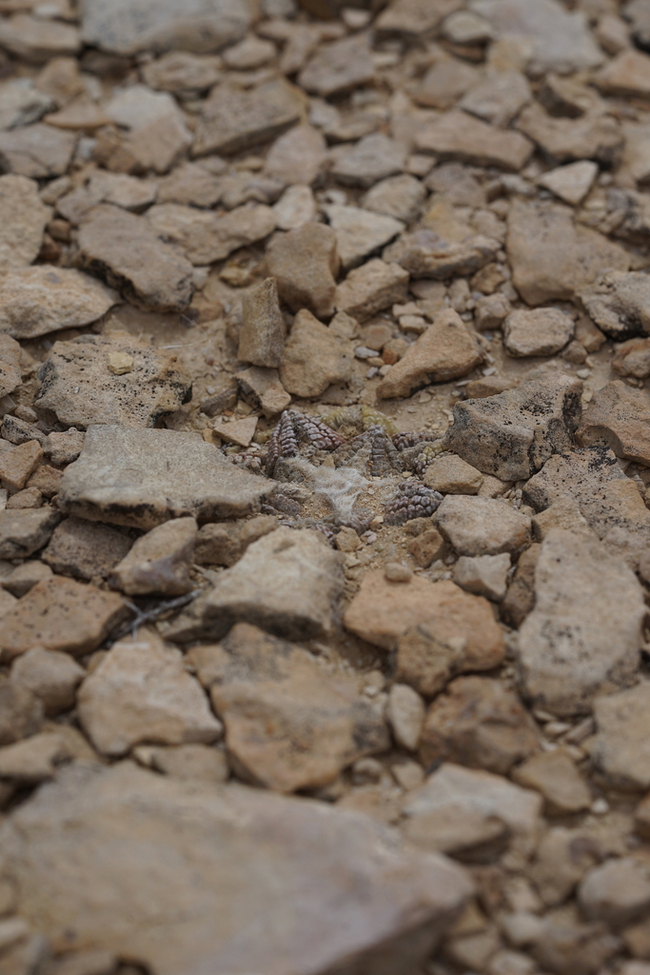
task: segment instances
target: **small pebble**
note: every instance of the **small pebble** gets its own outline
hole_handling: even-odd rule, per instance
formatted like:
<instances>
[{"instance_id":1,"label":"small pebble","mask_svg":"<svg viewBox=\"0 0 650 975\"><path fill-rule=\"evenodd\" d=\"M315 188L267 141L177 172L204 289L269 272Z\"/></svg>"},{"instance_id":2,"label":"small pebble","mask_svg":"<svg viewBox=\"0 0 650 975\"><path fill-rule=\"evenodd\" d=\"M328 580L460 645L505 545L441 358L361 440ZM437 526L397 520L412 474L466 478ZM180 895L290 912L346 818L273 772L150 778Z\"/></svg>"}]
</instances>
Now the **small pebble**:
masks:
<instances>
[{"instance_id":1,"label":"small pebble","mask_svg":"<svg viewBox=\"0 0 650 975\"><path fill-rule=\"evenodd\" d=\"M412 579L413 575L412 570L407 566L400 562L388 562L384 567L384 576L388 581L406 583Z\"/></svg>"}]
</instances>

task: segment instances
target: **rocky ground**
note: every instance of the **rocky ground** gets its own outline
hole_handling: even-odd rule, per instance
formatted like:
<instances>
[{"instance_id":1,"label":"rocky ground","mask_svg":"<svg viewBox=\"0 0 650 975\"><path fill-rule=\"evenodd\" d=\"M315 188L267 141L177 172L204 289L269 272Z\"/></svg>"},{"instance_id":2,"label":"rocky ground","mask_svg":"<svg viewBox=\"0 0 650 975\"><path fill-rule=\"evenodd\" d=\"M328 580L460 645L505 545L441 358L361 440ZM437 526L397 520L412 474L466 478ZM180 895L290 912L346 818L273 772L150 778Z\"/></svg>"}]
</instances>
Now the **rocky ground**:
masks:
<instances>
[{"instance_id":1,"label":"rocky ground","mask_svg":"<svg viewBox=\"0 0 650 975\"><path fill-rule=\"evenodd\" d=\"M650 0L395 0L346 6L337 0L84 0L0 0L0 975L650 975L650 395Z\"/></svg>"}]
</instances>

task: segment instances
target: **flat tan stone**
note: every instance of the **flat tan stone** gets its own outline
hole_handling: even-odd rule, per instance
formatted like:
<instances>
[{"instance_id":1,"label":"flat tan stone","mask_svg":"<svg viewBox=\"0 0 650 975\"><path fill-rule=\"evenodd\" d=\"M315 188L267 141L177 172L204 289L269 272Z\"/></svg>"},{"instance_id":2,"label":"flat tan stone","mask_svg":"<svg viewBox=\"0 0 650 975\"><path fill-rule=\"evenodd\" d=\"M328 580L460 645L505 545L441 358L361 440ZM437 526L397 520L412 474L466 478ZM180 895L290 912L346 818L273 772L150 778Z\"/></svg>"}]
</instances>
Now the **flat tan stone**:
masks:
<instances>
[{"instance_id":1,"label":"flat tan stone","mask_svg":"<svg viewBox=\"0 0 650 975\"><path fill-rule=\"evenodd\" d=\"M220 85L204 103L195 133L193 156L201 156L213 153L229 155L251 148L261 142L267 141L279 135L300 119L303 110L304 96L300 90L283 79L276 79L265 83L249 91L234 86Z\"/></svg>"},{"instance_id":2,"label":"flat tan stone","mask_svg":"<svg viewBox=\"0 0 650 975\"><path fill-rule=\"evenodd\" d=\"M496 128L463 112L451 110L419 130L415 139L418 150L433 153L439 160L457 160L478 166L493 166L510 171L517 171L525 165L533 150L533 144L520 133Z\"/></svg>"},{"instance_id":3,"label":"flat tan stone","mask_svg":"<svg viewBox=\"0 0 650 975\"><path fill-rule=\"evenodd\" d=\"M561 748L533 756L513 771L513 779L523 787L534 789L543 795L545 802L545 808L548 815L568 815L588 809L592 803L591 791L571 756Z\"/></svg>"},{"instance_id":4,"label":"flat tan stone","mask_svg":"<svg viewBox=\"0 0 650 975\"><path fill-rule=\"evenodd\" d=\"M50 215L50 210L40 201L36 182L21 175L8 174L0 177L0 270L3 274L12 269L25 267L34 261L40 250L45 227Z\"/></svg>"},{"instance_id":5,"label":"flat tan stone","mask_svg":"<svg viewBox=\"0 0 650 975\"><path fill-rule=\"evenodd\" d=\"M182 595L191 591L194 584L189 574L198 529L196 521L192 516L168 521L154 528L145 535L137 539L127 554L111 571L109 581L113 586L130 595L158 593L168 596Z\"/></svg>"},{"instance_id":6,"label":"flat tan stone","mask_svg":"<svg viewBox=\"0 0 650 975\"><path fill-rule=\"evenodd\" d=\"M118 301L118 294L90 276L72 268L62 268L46 265L39 265L7 271L0 282L0 330L20 339L32 338L64 328L88 325L100 318Z\"/></svg>"},{"instance_id":7,"label":"flat tan stone","mask_svg":"<svg viewBox=\"0 0 650 975\"><path fill-rule=\"evenodd\" d=\"M321 394L333 383L345 383L351 378L353 359L350 344L316 319L308 309L302 309L296 316L286 343L279 374L282 385L291 394L305 398L315 397Z\"/></svg>"},{"instance_id":8,"label":"flat tan stone","mask_svg":"<svg viewBox=\"0 0 650 975\"><path fill-rule=\"evenodd\" d=\"M650 398L646 391L634 389L620 380L614 380L597 391L588 405L576 434L578 442L584 446L606 444L617 456L646 465L650 465ZM0 454L0 466L4 456Z\"/></svg>"},{"instance_id":9,"label":"flat tan stone","mask_svg":"<svg viewBox=\"0 0 650 975\"><path fill-rule=\"evenodd\" d=\"M43 456L43 451L38 441L34 440L0 451L0 479L12 488L19 490L23 488L36 468Z\"/></svg>"},{"instance_id":10,"label":"flat tan stone","mask_svg":"<svg viewBox=\"0 0 650 975\"><path fill-rule=\"evenodd\" d=\"M650 96L650 57L642 52L631 48L617 54L601 71L596 74L594 81L600 90L609 95L646 97Z\"/></svg>"},{"instance_id":11,"label":"flat tan stone","mask_svg":"<svg viewBox=\"0 0 650 975\"><path fill-rule=\"evenodd\" d=\"M36 646L70 653L75 656L80 656L96 648L117 624L131 615L120 596L62 577L55 576L34 586L3 618L3 628L0 644L4 657L10 659Z\"/></svg>"}]
</instances>

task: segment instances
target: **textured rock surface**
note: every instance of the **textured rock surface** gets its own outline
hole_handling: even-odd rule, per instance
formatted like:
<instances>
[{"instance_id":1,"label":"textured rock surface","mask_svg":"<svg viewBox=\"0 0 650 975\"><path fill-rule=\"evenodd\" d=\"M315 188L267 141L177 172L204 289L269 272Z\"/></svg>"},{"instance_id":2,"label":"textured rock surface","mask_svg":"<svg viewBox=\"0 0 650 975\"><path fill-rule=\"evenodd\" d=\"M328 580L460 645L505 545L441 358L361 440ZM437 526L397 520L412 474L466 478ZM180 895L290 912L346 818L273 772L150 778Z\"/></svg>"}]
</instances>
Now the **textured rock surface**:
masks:
<instances>
[{"instance_id":1,"label":"textured rock surface","mask_svg":"<svg viewBox=\"0 0 650 975\"><path fill-rule=\"evenodd\" d=\"M435 517L438 528L460 555L470 556L497 555L503 552L516 552L526 547L531 541L531 517L515 510L510 506L497 499L462 496L446 497L437 510Z\"/></svg>"},{"instance_id":2,"label":"textured rock surface","mask_svg":"<svg viewBox=\"0 0 650 975\"><path fill-rule=\"evenodd\" d=\"M34 267L14 269L4 276L0 285L0 329L17 338L31 338L64 328L86 325L102 317L117 300L117 294L94 279L73 269L63 269L39 265Z\"/></svg>"},{"instance_id":3,"label":"textured rock surface","mask_svg":"<svg viewBox=\"0 0 650 975\"><path fill-rule=\"evenodd\" d=\"M226 463L218 451L195 434L178 433L170 430L149 430L110 425L89 427L80 456L66 471L61 485L60 502L67 512L96 520L148 529L171 518L189 514L203 520L225 516L239 515L253 511L275 487Z\"/></svg>"},{"instance_id":4,"label":"textured rock surface","mask_svg":"<svg viewBox=\"0 0 650 975\"><path fill-rule=\"evenodd\" d=\"M283 387L291 394L305 398L315 397L323 393L331 383L346 383L352 376L352 358L348 343L318 321L307 309L302 309L296 316L285 347L279 374Z\"/></svg>"},{"instance_id":5,"label":"textured rock surface","mask_svg":"<svg viewBox=\"0 0 650 975\"><path fill-rule=\"evenodd\" d=\"M272 796L241 786L223 789L164 778L125 763L113 769L72 771L59 783L43 791L32 810L4 828L2 874L21 883L21 911L29 917L38 911L40 925L57 944L64 946L70 910L77 919L77 939L87 948L118 948L166 974L208 966L217 971L264 968L271 975L292 969L298 972L322 972L351 958L372 972L375 957L399 966L419 961L461 909L473 888L463 871L445 859L410 852L396 844L394 835L362 815L334 810L325 805ZM47 904L37 895L43 884L42 864L63 853L66 859L75 850L73 875L52 869ZM253 933L260 913L274 921L262 947ZM152 932L148 922L153 915L175 914L163 932ZM283 900L276 896L280 879L294 918L287 931ZM65 832L60 828L74 809L77 826ZM260 843L270 869L259 873ZM361 882L370 892L361 900L352 892ZM151 881L151 855L158 864L156 883ZM182 825L190 815L194 825L189 833ZM182 918L176 913L178 903L185 904ZM104 909L89 908L99 898ZM131 836L127 852L124 846L124 834ZM145 905L142 889L150 891ZM120 894L105 899L109 890ZM213 905L207 918L205 904Z\"/></svg>"}]
</instances>

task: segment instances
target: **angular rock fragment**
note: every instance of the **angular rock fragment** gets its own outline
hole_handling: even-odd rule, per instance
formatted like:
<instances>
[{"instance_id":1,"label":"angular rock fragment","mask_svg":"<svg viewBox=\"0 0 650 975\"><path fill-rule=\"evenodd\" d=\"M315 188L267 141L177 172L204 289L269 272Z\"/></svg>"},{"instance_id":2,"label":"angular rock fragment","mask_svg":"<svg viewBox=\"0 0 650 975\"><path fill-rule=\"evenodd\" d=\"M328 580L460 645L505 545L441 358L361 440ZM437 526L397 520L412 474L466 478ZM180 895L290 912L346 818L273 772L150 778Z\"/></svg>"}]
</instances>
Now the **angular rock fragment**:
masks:
<instances>
[{"instance_id":1,"label":"angular rock fragment","mask_svg":"<svg viewBox=\"0 0 650 975\"><path fill-rule=\"evenodd\" d=\"M427 779L423 785L408 796L403 808L405 819L401 830L409 840L426 849L447 852L465 859L480 858L485 849L497 845L497 852L509 846L506 863L523 868L535 847L542 800L538 794L513 784L502 776L481 770L467 769L452 763L445 763Z\"/></svg>"},{"instance_id":2,"label":"angular rock fragment","mask_svg":"<svg viewBox=\"0 0 650 975\"><path fill-rule=\"evenodd\" d=\"M613 95L647 98L650 93L650 58L640 51L631 48L617 54L595 77L594 81L599 89L606 94Z\"/></svg>"},{"instance_id":3,"label":"angular rock fragment","mask_svg":"<svg viewBox=\"0 0 650 975\"><path fill-rule=\"evenodd\" d=\"M248 514L258 509L261 500L275 491L276 484L237 468L228 462L219 451L196 434L163 429L142 429L111 425L94 425L89 427L79 459L65 469L58 504L67 512L92 520L149 529L173 517L191 515L202 521Z\"/></svg>"},{"instance_id":4,"label":"angular rock fragment","mask_svg":"<svg viewBox=\"0 0 650 975\"><path fill-rule=\"evenodd\" d=\"M0 479L7 485L15 490L20 490L25 487L28 480L42 458L44 452L36 440L26 442L14 447L8 446L0 451Z\"/></svg>"},{"instance_id":5,"label":"angular rock fragment","mask_svg":"<svg viewBox=\"0 0 650 975\"><path fill-rule=\"evenodd\" d=\"M414 576L408 583L388 582L382 570L371 570L364 577L359 591L347 609L344 618L345 627L372 644L389 650L394 648L409 628L421 626L434 633L440 646L455 643L467 669L489 669L498 664L503 655L503 638L488 602L480 597L471 596L449 581L433 582ZM426 677L411 679L410 673L419 671L423 656L433 656L434 651L426 646L420 647L412 640L408 645L400 643L398 668L401 680L412 684L424 694L428 694Z\"/></svg>"},{"instance_id":6,"label":"angular rock fragment","mask_svg":"<svg viewBox=\"0 0 650 975\"><path fill-rule=\"evenodd\" d=\"M552 170L538 179L538 184L549 190L565 202L571 205L578 206L584 200L593 185L599 171L596 163L588 160L581 160Z\"/></svg>"},{"instance_id":7,"label":"angular rock fragment","mask_svg":"<svg viewBox=\"0 0 650 975\"><path fill-rule=\"evenodd\" d=\"M20 366L20 357L21 349L19 344L12 338L8 335L0 334L0 398L12 392L22 382L22 376Z\"/></svg>"},{"instance_id":8,"label":"angular rock fragment","mask_svg":"<svg viewBox=\"0 0 650 975\"><path fill-rule=\"evenodd\" d=\"M15 659L11 672L11 680L25 687L42 701L46 714L55 715L73 706L77 687L85 675L84 669L68 654L35 646Z\"/></svg>"},{"instance_id":9,"label":"angular rock fragment","mask_svg":"<svg viewBox=\"0 0 650 975\"><path fill-rule=\"evenodd\" d=\"M339 771L361 756L384 750L388 745L387 729L380 710L359 696L358 680L352 675L330 673L303 649L272 637L245 623L238 623L219 646L196 646L189 655L201 681L208 690L215 710L226 726L226 748L242 769L255 781L280 792L319 787L331 781Z\"/></svg>"},{"instance_id":10,"label":"angular rock fragment","mask_svg":"<svg viewBox=\"0 0 650 975\"><path fill-rule=\"evenodd\" d=\"M322 224L308 224L284 234L278 234L271 240L266 252L266 266L269 274L276 279L279 296L294 312L305 308L313 312L317 317L330 317L334 311L335 279L339 266L336 236L332 229Z\"/></svg>"},{"instance_id":11,"label":"angular rock fragment","mask_svg":"<svg viewBox=\"0 0 650 975\"><path fill-rule=\"evenodd\" d=\"M362 202L365 209L390 216L405 223L409 223L417 217L426 196L426 189L420 180L408 174L402 174L385 179L375 184L364 197Z\"/></svg>"},{"instance_id":12,"label":"angular rock fragment","mask_svg":"<svg viewBox=\"0 0 650 975\"><path fill-rule=\"evenodd\" d=\"M479 82L469 89L459 103L460 108L484 121L496 126L507 127L532 98L531 88L526 77L521 71L506 68L502 70L489 72L485 80Z\"/></svg>"},{"instance_id":13,"label":"angular rock fragment","mask_svg":"<svg viewBox=\"0 0 650 975\"><path fill-rule=\"evenodd\" d=\"M461 556L499 555L504 552L516 553L531 543L531 521L530 516L516 510L506 502L498 499L460 495L448 495L441 503L435 515L435 520L439 530Z\"/></svg>"},{"instance_id":14,"label":"angular rock fragment","mask_svg":"<svg viewBox=\"0 0 650 975\"><path fill-rule=\"evenodd\" d=\"M517 132L498 129L461 111L450 111L420 129L414 138L418 150L434 154L439 160L456 160L478 166L492 166L517 173L525 164L533 151L533 145L526 137Z\"/></svg>"},{"instance_id":15,"label":"angular rock fragment","mask_svg":"<svg viewBox=\"0 0 650 975\"><path fill-rule=\"evenodd\" d=\"M557 118L547 114L538 103L533 103L522 112L517 121L517 128L536 143L548 161L555 164L584 160L595 160L605 166L615 165L619 161L625 140L620 125L615 118L600 111L588 112L580 118Z\"/></svg>"},{"instance_id":16,"label":"angular rock fragment","mask_svg":"<svg viewBox=\"0 0 650 975\"><path fill-rule=\"evenodd\" d=\"M347 270L361 263L365 257L382 247L405 229L405 225L392 217L376 213L356 207L338 204L327 204L324 209L336 236L338 251L343 268Z\"/></svg>"},{"instance_id":17,"label":"angular rock fragment","mask_svg":"<svg viewBox=\"0 0 650 975\"><path fill-rule=\"evenodd\" d=\"M284 344L285 325L279 308L277 282L272 278L267 278L244 296L242 311L242 324L239 331L238 359L263 367L276 367L280 365Z\"/></svg>"},{"instance_id":18,"label":"angular rock fragment","mask_svg":"<svg viewBox=\"0 0 650 975\"><path fill-rule=\"evenodd\" d=\"M82 266L90 270L96 270L112 285L121 290L129 300L152 310L167 311L181 311L189 305L193 292L191 264L172 247L161 240L144 218L107 204L102 204L92 210L79 228L79 255Z\"/></svg>"},{"instance_id":19,"label":"angular rock fragment","mask_svg":"<svg viewBox=\"0 0 650 975\"><path fill-rule=\"evenodd\" d=\"M621 376L632 376L636 378L647 378L650 374L650 338L633 338L619 345L612 359L612 370Z\"/></svg>"},{"instance_id":20,"label":"angular rock fragment","mask_svg":"<svg viewBox=\"0 0 650 975\"><path fill-rule=\"evenodd\" d=\"M403 267L414 277L442 280L461 275L473 274L494 260L501 246L496 239L481 235L466 236L460 241L443 239L437 232L431 229L420 229L400 236L397 241L385 249L382 256L385 261L395 262Z\"/></svg>"},{"instance_id":21,"label":"angular rock fragment","mask_svg":"<svg viewBox=\"0 0 650 975\"><path fill-rule=\"evenodd\" d=\"M114 566L125 557L132 545L132 541L128 536L109 526L88 521L84 519L72 517L64 519L55 529L41 557L57 574L70 576L87 581L106 577Z\"/></svg>"},{"instance_id":22,"label":"angular rock fragment","mask_svg":"<svg viewBox=\"0 0 650 975\"><path fill-rule=\"evenodd\" d=\"M61 945L74 920L76 937L86 949L109 949L132 957L164 975L182 971L263 971L269 975L283 975L289 968L298 975L322 975L350 962L379 973L379 962L402 971L426 958L439 935L453 922L472 893L472 885L464 871L444 858L403 848L394 834L365 816L332 808L329 804L279 796L238 785L219 787L157 775L126 762L107 769L72 769L37 794L4 825L2 870L19 892L18 911L57 944ZM266 917L271 934L260 941L254 930L259 917ZM150 927L151 916L170 918L161 929ZM293 922L286 928L286 905L291 904ZM67 872L55 866L62 858L71 865ZM155 883L151 871L152 857L157 865ZM47 904L38 892L48 888ZM259 872L261 855L268 868ZM369 892L360 900L360 885Z\"/></svg>"},{"instance_id":23,"label":"angular rock fragment","mask_svg":"<svg viewBox=\"0 0 650 975\"><path fill-rule=\"evenodd\" d=\"M534 755L513 771L513 779L522 786L536 790L543 795L545 803L545 811L547 815L568 815L588 809L592 802L591 791L569 753L560 747L554 751Z\"/></svg>"},{"instance_id":24,"label":"angular rock fragment","mask_svg":"<svg viewBox=\"0 0 650 975\"><path fill-rule=\"evenodd\" d=\"M230 212L217 214L212 211L198 210L194 207L171 204L154 205L147 213L146 219L159 237L178 245L184 250L188 261L195 265L203 266L225 258L233 251L268 237L276 227L276 219L273 209L263 204L238 207Z\"/></svg>"},{"instance_id":25,"label":"angular rock fragment","mask_svg":"<svg viewBox=\"0 0 650 975\"><path fill-rule=\"evenodd\" d=\"M365 321L384 309L406 301L409 272L395 263L388 264L379 259L373 259L351 271L343 282L337 286L334 300L337 310L345 312L360 322Z\"/></svg>"},{"instance_id":26,"label":"angular rock fragment","mask_svg":"<svg viewBox=\"0 0 650 975\"><path fill-rule=\"evenodd\" d=\"M476 469L454 454L445 453L433 460L426 469L423 480L425 485L444 494L474 495L478 493L484 481L484 476Z\"/></svg>"},{"instance_id":27,"label":"angular rock fragment","mask_svg":"<svg viewBox=\"0 0 650 975\"><path fill-rule=\"evenodd\" d=\"M469 676L457 678L448 685L444 694L437 697L428 710L420 738L419 755L425 767L448 761L505 775L515 763L527 758L539 748L539 737L534 724L515 693L505 687L500 681L484 677Z\"/></svg>"},{"instance_id":28,"label":"angular rock fragment","mask_svg":"<svg viewBox=\"0 0 650 975\"><path fill-rule=\"evenodd\" d=\"M550 308L542 308L533 310L517 310L510 313L503 323L504 344L508 352L515 357L540 356L548 356L560 351L572 339L575 329L575 324L571 318L558 309Z\"/></svg>"},{"instance_id":29,"label":"angular rock fragment","mask_svg":"<svg viewBox=\"0 0 650 975\"><path fill-rule=\"evenodd\" d=\"M373 81L375 72L367 37L363 34L358 34L321 47L307 63L298 78L298 84L307 91L325 98L344 93L361 85L367 84Z\"/></svg>"},{"instance_id":30,"label":"angular rock fragment","mask_svg":"<svg viewBox=\"0 0 650 975\"><path fill-rule=\"evenodd\" d=\"M125 332L106 332L99 336L87 335L68 341L56 342L38 373L39 391L36 403L39 409L52 412L63 423L83 428L95 423L120 424L127 426L153 426L163 416L179 409L191 396L191 381L189 375L177 367L174 355L157 350L149 344L135 340ZM116 373L111 367L111 356L127 357L128 371Z\"/></svg>"},{"instance_id":31,"label":"angular rock fragment","mask_svg":"<svg viewBox=\"0 0 650 975\"><path fill-rule=\"evenodd\" d=\"M601 331L618 342L636 335L650 332L650 315L647 310L650 305L650 277L642 272L615 271L598 276L592 285L580 291L578 297L586 312Z\"/></svg>"},{"instance_id":32,"label":"angular rock fragment","mask_svg":"<svg viewBox=\"0 0 650 975\"><path fill-rule=\"evenodd\" d=\"M0 282L0 330L20 339L29 339L64 328L88 325L100 318L119 300L117 294L95 279L76 270L45 265L33 266L8 270Z\"/></svg>"},{"instance_id":33,"label":"angular rock fragment","mask_svg":"<svg viewBox=\"0 0 650 975\"><path fill-rule=\"evenodd\" d=\"M447 433L444 445L484 473L493 475L505 481L530 478L555 453L570 450L581 415L581 382L566 376L545 380L533 380L494 396L461 402L454 406L454 423Z\"/></svg>"},{"instance_id":34,"label":"angular rock fragment","mask_svg":"<svg viewBox=\"0 0 650 975\"><path fill-rule=\"evenodd\" d=\"M444 17L458 7L456 0L435 0L434 4L427 0L392 0L382 12L376 23L376 27L381 36L392 36L397 35L411 40L424 34L429 34L439 26Z\"/></svg>"},{"instance_id":35,"label":"angular rock fragment","mask_svg":"<svg viewBox=\"0 0 650 975\"><path fill-rule=\"evenodd\" d=\"M535 570L535 607L520 627L518 658L524 692L538 706L554 714L567 715L586 713L591 709L595 698L632 683L638 670L642 623L645 613L642 589L634 574L620 559L610 556L599 541L558 528L550 531L544 540Z\"/></svg>"},{"instance_id":36,"label":"angular rock fragment","mask_svg":"<svg viewBox=\"0 0 650 975\"><path fill-rule=\"evenodd\" d=\"M6 559L21 558L27 557L42 548L48 541L55 527L61 519L60 513L55 509L48 507L34 509L10 510L0 511L0 558Z\"/></svg>"},{"instance_id":37,"label":"angular rock fragment","mask_svg":"<svg viewBox=\"0 0 650 975\"><path fill-rule=\"evenodd\" d=\"M276 137L299 120L303 109L303 94L283 79L268 81L249 91L234 86L220 85L202 105L202 111L196 129L192 153L195 157L215 153L229 155L245 150Z\"/></svg>"},{"instance_id":38,"label":"angular rock fragment","mask_svg":"<svg viewBox=\"0 0 650 975\"><path fill-rule=\"evenodd\" d=\"M384 134L376 133L362 138L354 146L345 149L338 154L331 169L332 174L339 183L366 188L403 170L405 162L405 152L399 145Z\"/></svg>"},{"instance_id":39,"label":"angular rock fragment","mask_svg":"<svg viewBox=\"0 0 650 975\"><path fill-rule=\"evenodd\" d=\"M474 337L460 317L452 308L441 312L434 321L392 368L378 386L377 395L384 399L409 396L415 390L432 382L444 382L450 379L465 375L481 362L482 356Z\"/></svg>"},{"instance_id":40,"label":"angular rock fragment","mask_svg":"<svg viewBox=\"0 0 650 975\"><path fill-rule=\"evenodd\" d=\"M622 248L594 230L573 225L572 210L557 205L549 206L516 200L511 204L508 220L507 250L512 269L514 286L528 304L537 305L547 301L571 299L593 281L605 270L628 271L629 258Z\"/></svg>"},{"instance_id":41,"label":"angular rock fragment","mask_svg":"<svg viewBox=\"0 0 650 975\"><path fill-rule=\"evenodd\" d=\"M593 397L588 405L576 434L577 441L583 446L606 445L619 457L637 462L643 465L650 465L650 399L645 391L632 388L620 380L614 380L595 392Z\"/></svg>"},{"instance_id":42,"label":"angular rock fragment","mask_svg":"<svg viewBox=\"0 0 650 975\"><path fill-rule=\"evenodd\" d=\"M194 561L200 565L217 565L232 566L239 560L250 544L279 527L277 519L270 515L260 515L255 518L221 523L213 523L202 526L197 534L194 556Z\"/></svg>"},{"instance_id":43,"label":"angular rock fragment","mask_svg":"<svg viewBox=\"0 0 650 975\"><path fill-rule=\"evenodd\" d=\"M316 181L324 170L327 159L327 147L324 137L317 129L307 125L298 125L279 137L269 151L266 159L264 173L271 178L288 185L298 184L311 185Z\"/></svg>"},{"instance_id":44,"label":"angular rock fragment","mask_svg":"<svg viewBox=\"0 0 650 975\"><path fill-rule=\"evenodd\" d=\"M0 133L0 163L5 172L35 179L50 178L63 175L67 170L72 158L77 142L77 133L64 131L43 123L36 124Z\"/></svg>"},{"instance_id":45,"label":"angular rock fragment","mask_svg":"<svg viewBox=\"0 0 650 975\"><path fill-rule=\"evenodd\" d=\"M283 387L288 393L305 398L315 397L323 393L331 383L346 383L351 377L353 360L349 343L319 322L307 309L302 309L296 316L285 346L279 373Z\"/></svg>"},{"instance_id":46,"label":"angular rock fragment","mask_svg":"<svg viewBox=\"0 0 650 975\"><path fill-rule=\"evenodd\" d=\"M105 592L91 585L85 585L69 579L56 576L35 585L3 618L3 630L0 642L5 658L12 658L35 646L62 651L79 656L95 649L118 624L130 615L130 611L117 594Z\"/></svg>"},{"instance_id":47,"label":"angular rock fragment","mask_svg":"<svg viewBox=\"0 0 650 975\"><path fill-rule=\"evenodd\" d=\"M115 54L128 56L147 49L162 51L173 48L201 53L216 51L243 38L250 23L250 11L236 0L186 0L181 8L171 0L150 0L144 4L135 5L131 0L117 0L108 7L100 0L90 0L84 6L82 28L82 36L85 43Z\"/></svg>"},{"instance_id":48,"label":"angular rock fragment","mask_svg":"<svg viewBox=\"0 0 650 975\"><path fill-rule=\"evenodd\" d=\"M43 725L44 710L42 701L30 690L19 682L3 676L0 682L0 744L5 745L36 734Z\"/></svg>"},{"instance_id":49,"label":"angular rock fragment","mask_svg":"<svg viewBox=\"0 0 650 975\"><path fill-rule=\"evenodd\" d=\"M334 623L334 610L342 588L342 576L338 557L318 534L308 530L297 530L281 527L250 545L238 562L218 577L217 584L207 597L203 611L203 622L206 634L219 638L235 621L246 621L288 639L306 639L331 633Z\"/></svg>"},{"instance_id":50,"label":"angular rock fragment","mask_svg":"<svg viewBox=\"0 0 650 975\"><path fill-rule=\"evenodd\" d=\"M40 251L45 227L51 211L39 200L37 183L23 176L8 174L0 177L0 270L3 274L12 269L25 267L33 262Z\"/></svg>"},{"instance_id":51,"label":"angular rock fragment","mask_svg":"<svg viewBox=\"0 0 650 975\"><path fill-rule=\"evenodd\" d=\"M111 571L109 580L112 585L129 595L139 595L153 593L169 596L181 595L191 591L194 586L189 574L197 532L197 522L192 516L170 520L156 527L136 541L131 549Z\"/></svg>"},{"instance_id":52,"label":"angular rock fragment","mask_svg":"<svg viewBox=\"0 0 650 975\"><path fill-rule=\"evenodd\" d=\"M244 400L263 413L264 417L273 417L283 412L291 404L291 397L281 384L277 370L257 367L252 367L236 374L236 378L240 394Z\"/></svg>"},{"instance_id":53,"label":"angular rock fragment","mask_svg":"<svg viewBox=\"0 0 650 975\"><path fill-rule=\"evenodd\" d=\"M591 752L593 762L609 784L615 788L647 791L650 784L650 765L648 756L650 751L650 685L645 679L634 687L612 694L601 696L594 704L594 715L596 723L596 735Z\"/></svg>"},{"instance_id":54,"label":"angular rock fragment","mask_svg":"<svg viewBox=\"0 0 650 975\"><path fill-rule=\"evenodd\" d=\"M105 755L120 756L142 741L175 744L198 742L210 743L222 736L222 726L212 713L198 681L186 671L180 651L165 646L153 630L141 630L137 637L122 640L114 645L91 674L85 679L78 691L77 704L80 721L96 748Z\"/></svg>"},{"instance_id":55,"label":"angular rock fragment","mask_svg":"<svg viewBox=\"0 0 650 975\"><path fill-rule=\"evenodd\" d=\"M453 576L453 581L466 591L497 601L502 600L506 594L508 577L511 566L511 560L508 552L500 555L461 556L454 567Z\"/></svg>"}]
</instances>

